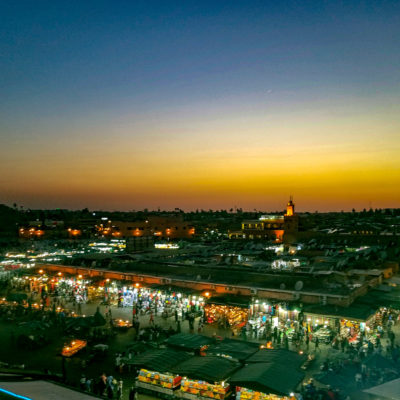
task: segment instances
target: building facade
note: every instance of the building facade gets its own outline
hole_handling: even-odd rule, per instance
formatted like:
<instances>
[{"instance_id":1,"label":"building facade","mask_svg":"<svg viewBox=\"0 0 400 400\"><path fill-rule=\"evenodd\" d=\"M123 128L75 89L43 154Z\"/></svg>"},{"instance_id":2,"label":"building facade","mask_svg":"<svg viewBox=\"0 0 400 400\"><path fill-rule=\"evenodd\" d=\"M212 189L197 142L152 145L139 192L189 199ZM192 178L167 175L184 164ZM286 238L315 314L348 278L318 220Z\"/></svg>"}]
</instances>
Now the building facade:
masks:
<instances>
[{"instance_id":1,"label":"building facade","mask_svg":"<svg viewBox=\"0 0 400 400\"><path fill-rule=\"evenodd\" d=\"M98 227L99 233L106 237L126 238L133 237L152 237L162 239L192 239L195 233L195 228L188 222L179 217L166 217L152 216L145 220L129 221L109 221L105 224Z\"/></svg>"},{"instance_id":2,"label":"building facade","mask_svg":"<svg viewBox=\"0 0 400 400\"><path fill-rule=\"evenodd\" d=\"M285 214L281 215L263 215L257 220L250 220L242 222L241 230L237 231L229 231L229 239L266 240L278 242L292 242L295 240L298 229L298 216L295 212L295 206L291 197L287 205Z\"/></svg>"}]
</instances>

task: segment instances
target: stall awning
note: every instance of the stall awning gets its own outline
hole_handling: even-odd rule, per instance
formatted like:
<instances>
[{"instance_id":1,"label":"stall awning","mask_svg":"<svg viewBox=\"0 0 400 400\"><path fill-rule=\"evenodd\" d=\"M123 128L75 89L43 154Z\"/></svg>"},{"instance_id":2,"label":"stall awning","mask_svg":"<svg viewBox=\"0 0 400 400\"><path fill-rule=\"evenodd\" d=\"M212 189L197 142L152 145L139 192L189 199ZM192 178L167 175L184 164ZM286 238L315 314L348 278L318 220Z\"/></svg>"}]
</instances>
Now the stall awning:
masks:
<instances>
[{"instance_id":1,"label":"stall awning","mask_svg":"<svg viewBox=\"0 0 400 400\"><path fill-rule=\"evenodd\" d=\"M305 305L302 311L306 314L321 316L329 318L336 318L364 322L368 321L376 312L378 309L379 305L372 306L365 304L360 303L356 304L353 304L348 307L341 307L330 305Z\"/></svg>"},{"instance_id":2,"label":"stall awning","mask_svg":"<svg viewBox=\"0 0 400 400\"><path fill-rule=\"evenodd\" d=\"M129 360L129 364L137 367L144 368L154 371L163 372L169 372L173 366L178 364L191 358L192 356L187 353L170 349L161 349L157 350L151 350L136 356Z\"/></svg>"},{"instance_id":3,"label":"stall awning","mask_svg":"<svg viewBox=\"0 0 400 400\"><path fill-rule=\"evenodd\" d=\"M376 290L371 290L367 295L360 297L356 300L355 304L366 304L372 307L376 307L377 306L397 309L400 309L400 290L394 290L393 291L391 287L387 287L391 290L384 292Z\"/></svg>"},{"instance_id":4,"label":"stall awning","mask_svg":"<svg viewBox=\"0 0 400 400\"><path fill-rule=\"evenodd\" d=\"M268 394L288 395L290 392L294 391L299 384L304 378L304 374L296 370L292 365L282 362L282 364L274 363L262 363L250 364L244 367L234 374L228 381L234 386L238 386Z\"/></svg>"},{"instance_id":5,"label":"stall awning","mask_svg":"<svg viewBox=\"0 0 400 400\"><path fill-rule=\"evenodd\" d=\"M250 342L225 338L223 341L213 344L206 350L207 355L213 355L217 356L226 355L240 361L244 361L259 350L259 344Z\"/></svg>"},{"instance_id":6,"label":"stall awning","mask_svg":"<svg viewBox=\"0 0 400 400\"><path fill-rule=\"evenodd\" d=\"M207 304L223 305L230 306L234 306L238 307L247 308L249 307L251 303L251 299L250 297L242 296L214 296L216 297L212 297L207 300Z\"/></svg>"},{"instance_id":7,"label":"stall awning","mask_svg":"<svg viewBox=\"0 0 400 400\"><path fill-rule=\"evenodd\" d=\"M194 289L186 287L182 287L174 285L162 285L156 284L158 285L151 285L151 289L155 290L159 290L168 293L174 293L172 292L178 293L182 293L188 295L197 294L201 292L199 292Z\"/></svg>"},{"instance_id":8,"label":"stall awning","mask_svg":"<svg viewBox=\"0 0 400 400\"><path fill-rule=\"evenodd\" d=\"M375 396L380 399L391 400L397 400L399 399L400 389L400 378L393 380L377 386L364 390L363 392L368 394L371 395Z\"/></svg>"},{"instance_id":9,"label":"stall awning","mask_svg":"<svg viewBox=\"0 0 400 400\"><path fill-rule=\"evenodd\" d=\"M204 357L198 357L194 356L188 360L181 363L172 368L171 371L182 376L188 377L189 379L204 380L210 383L218 382L228 379L240 366L240 364L234 361L220 357L212 357L208 356Z\"/></svg>"},{"instance_id":10,"label":"stall awning","mask_svg":"<svg viewBox=\"0 0 400 400\"><path fill-rule=\"evenodd\" d=\"M198 350L202 348L203 346L208 345L215 343L215 339L205 336L201 335L187 334L182 333L171 336L165 342L168 346L177 348L182 350L191 351Z\"/></svg>"},{"instance_id":11,"label":"stall awning","mask_svg":"<svg viewBox=\"0 0 400 400\"><path fill-rule=\"evenodd\" d=\"M303 354L298 353L293 351L282 349L261 349L247 359L245 363L270 363L276 365L281 365L289 366L296 369L300 368L302 364L306 361L307 357Z\"/></svg>"},{"instance_id":12,"label":"stall awning","mask_svg":"<svg viewBox=\"0 0 400 400\"><path fill-rule=\"evenodd\" d=\"M92 396L88 394L57 384L45 381L38 380L36 381L24 381L0 382L1 389L11 392L10 397L11 399L20 398L42 400L56 399L59 400L89 400L99 398L96 396Z\"/></svg>"}]
</instances>

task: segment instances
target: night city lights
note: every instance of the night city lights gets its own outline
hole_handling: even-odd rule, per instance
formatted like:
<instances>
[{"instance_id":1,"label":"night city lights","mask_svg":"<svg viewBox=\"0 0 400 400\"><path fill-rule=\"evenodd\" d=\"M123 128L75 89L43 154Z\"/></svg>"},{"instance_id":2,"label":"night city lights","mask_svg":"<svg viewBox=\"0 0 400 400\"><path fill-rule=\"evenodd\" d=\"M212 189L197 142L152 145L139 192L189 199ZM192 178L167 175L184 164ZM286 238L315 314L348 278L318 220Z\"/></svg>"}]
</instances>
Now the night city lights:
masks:
<instances>
[{"instance_id":1,"label":"night city lights","mask_svg":"<svg viewBox=\"0 0 400 400\"><path fill-rule=\"evenodd\" d=\"M5 0L0 3L0 78L1 84L0 129L0 399L55 400L117 399L122 400L400 400L400 74L400 1L241 0L235 1L53 1Z\"/></svg>"}]
</instances>

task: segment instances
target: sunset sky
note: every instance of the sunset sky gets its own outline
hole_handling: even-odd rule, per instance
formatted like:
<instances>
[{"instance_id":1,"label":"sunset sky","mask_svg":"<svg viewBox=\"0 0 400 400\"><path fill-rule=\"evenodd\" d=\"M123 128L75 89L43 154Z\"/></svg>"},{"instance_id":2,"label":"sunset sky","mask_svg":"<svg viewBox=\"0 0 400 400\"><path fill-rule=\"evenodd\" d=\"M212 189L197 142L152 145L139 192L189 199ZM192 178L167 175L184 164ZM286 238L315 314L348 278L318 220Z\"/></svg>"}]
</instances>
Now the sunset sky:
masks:
<instances>
[{"instance_id":1,"label":"sunset sky","mask_svg":"<svg viewBox=\"0 0 400 400\"><path fill-rule=\"evenodd\" d=\"M53 208L127 210L148 208L219 209L237 206L246 209L277 210L283 207L292 194L298 209L302 211L400 207L400 1L166 1L0 1L0 203L22 205L28 208Z\"/></svg>"}]
</instances>

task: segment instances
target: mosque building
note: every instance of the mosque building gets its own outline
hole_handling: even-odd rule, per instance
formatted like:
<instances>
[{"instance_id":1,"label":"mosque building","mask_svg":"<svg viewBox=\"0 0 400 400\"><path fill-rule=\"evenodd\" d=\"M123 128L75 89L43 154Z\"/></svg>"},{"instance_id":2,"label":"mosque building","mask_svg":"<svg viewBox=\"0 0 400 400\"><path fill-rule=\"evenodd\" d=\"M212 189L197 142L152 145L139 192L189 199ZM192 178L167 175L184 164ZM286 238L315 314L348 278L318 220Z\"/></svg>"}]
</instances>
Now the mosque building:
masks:
<instances>
[{"instance_id":1,"label":"mosque building","mask_svg":"<svg viewBox=\"0 0 400 400\"><path fill-rule=\"evenodd\" d=\"M297 232L298 232L299 219L298 214L295 213L295 206L291 197L287 204L286 211L284 215L263 215L257 220L246 220L242 222L241 230L237 231L229 231L229 239L264 240L272 240L278 242L290 242L294 240Z\"/></svg>"}]
</instances>

